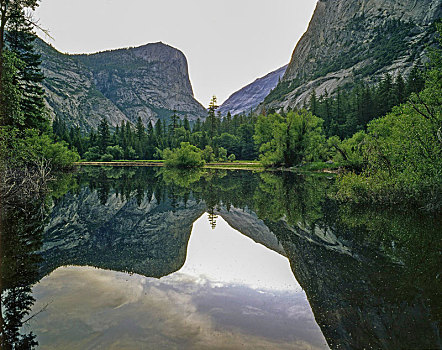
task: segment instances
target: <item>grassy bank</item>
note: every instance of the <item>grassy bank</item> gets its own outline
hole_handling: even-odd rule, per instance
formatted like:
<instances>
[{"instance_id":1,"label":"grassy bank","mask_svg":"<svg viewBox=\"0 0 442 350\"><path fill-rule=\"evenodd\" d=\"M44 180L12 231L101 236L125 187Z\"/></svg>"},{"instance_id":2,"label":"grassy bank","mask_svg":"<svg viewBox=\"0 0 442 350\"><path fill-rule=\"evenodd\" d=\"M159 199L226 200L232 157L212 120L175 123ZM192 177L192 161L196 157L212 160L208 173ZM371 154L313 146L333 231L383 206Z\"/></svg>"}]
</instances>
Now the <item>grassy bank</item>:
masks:
<instances>
[{"instance_id":1,"label":"grassy bank","mask_svg":"<svg viewBox=\"0 0 442 350\"><path fill-rule=\"evenodd\" d=\"M83 165L94 166L164 166L164 160L118 160L116 161L111 161L107 162L101 161L96 161L92 162L88 161L84 161L76 162L75 165L79 166ZM204 168L240 170L263 170L264 168L259 161L236 161L232 162L217 162L205 163Z\"/></svg>"},{"instance_id":2,"label":"grassy bank","mask_svg":"<svg viewBox=\"0 0 442 350\"><path fill-rule=\"evenodd\" d=\"M259 161L253 160L243 160L245 161L223 162L212 162L204 164L204 168L219 169L244 170L258 170L281 171L289 171L305 173L333 173L337 174L343 172L346 167L345 164L339 163L315 162L311 163L307 163L303 165L289 168L265 168ZM117 160L108 162L100 161L96 161L92 162L88 161L81 161L74 164L76 165L101 166L164 166L164 160Z\"/></svg>"}]
</instances>

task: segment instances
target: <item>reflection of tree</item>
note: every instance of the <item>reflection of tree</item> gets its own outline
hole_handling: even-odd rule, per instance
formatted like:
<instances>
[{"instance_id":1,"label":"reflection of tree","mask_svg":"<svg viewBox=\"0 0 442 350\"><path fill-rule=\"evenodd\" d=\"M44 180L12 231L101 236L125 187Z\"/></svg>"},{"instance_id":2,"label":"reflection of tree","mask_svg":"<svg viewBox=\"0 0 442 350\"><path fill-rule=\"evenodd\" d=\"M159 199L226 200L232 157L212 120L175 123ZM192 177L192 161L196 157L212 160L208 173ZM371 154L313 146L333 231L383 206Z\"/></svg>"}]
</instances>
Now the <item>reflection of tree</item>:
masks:
<instances>
[{"instance_id":1,"label":"reflection of tree","mask_svg":"<svg viewBox=\"0 0 442 350\"><path fill-rule=\"evenodd\" d=\"M216 227L216 221L218 217L219 216L214 213L215 208L213 207L212 207L208 209L208 219L212 229L215 229Z\"/></svg>"},{"instance_id":2,"label":"reflection of tree","mask_svg":"<svg viewBox=\"0 0 442 350\"><path fill-rule=\"evenodd\" d=\"M36 346L35 336L32 332L28 333L21 333L21 327L28 317L35 300L31 293L31 285L38 280L38 270L40 259L38 252L41 246L45 218L47 214L44 198L37 198L23 205L10 208L3 208L1 244L2 250L2 256L1 277L2 281L1 296L1 309L3 317L1 326L2 332L1 349L31 349Z\"/></svg>"},{"instance_id":3,"label":"reflection of tree","mask_svg":"<svg viewBox=\"0 0 442 350\"><path fill-rule=\"evenodd\" d=\"M401 329L406 322L420 326L431 336L428 326L433 321L437 329L440 318L440 290L437 277L440 269L441 219L421 217L410 212L398 213L364 207L360 212L350 207L340 206L326 196L331 183L324 177L300 176L291 173L256 173L241 171L224 171L200 170L195 172L152 168L118 168L113 170L97 169L78 174L79 184L88 183L91 189L108 188L108 192L129 200L156 200L157 207L152 208L154 215L171 211L171 206L178 209L171 220L181 221L180 210L188 204L188 200L195 201L195 219L205 208L198 202L203 202L206 206L212 228L216 226L217 210L232 207L254 211L276 237L290 260L294 274L306 292L318 322L330 344L350 344L342 348L401 348L400 339L411 336ZM175 235L160 234L165 238L148 245L156 249L136 249L134 244L120 244L113 235L97 235L108 254L107 245L111 240L113 252L111 258L96 263L110 268L133 271L127 262L129 255L133 262L146 261L146 254L150 254L147 268L156 278L177 269L178 264L174 263L176 254L165 254L180 250L184 245L176 236L188 240L181 225L177 225ZM11 293L11 300L20 302L4 304L18 320L26 320L26 288L23 295ZM78 251L85 251L91 255L98 255L95 247L90 248L85 245L71 255L76 257ZM20 322L9 321L13 334L17 333L12 324ZM188 234L193 215L185 226ZM432 321L428 322L427 310L431 312ZM124 227L126 217L121 217L121 226ZM242 217L239 210L237 219Z\"/></svg>"},{"instance_id":4,"label":"reflection of tree","mask_svg":"<svg viewBox=\"0 0 442 350\"><path fill-rule=\"evenodd\" d=\"M289 223L295 225L299 223L305 226L310 225L314 223L323 216L323 212L322 208L326 199L327 190L331 184L326 178L310 176L302 176L286 172L276 174L272 173L263 173L259 176L261 180L258 188L254 194L254 207L261 218L276 221L283 218Z\"/></svg>"}]
</instances>

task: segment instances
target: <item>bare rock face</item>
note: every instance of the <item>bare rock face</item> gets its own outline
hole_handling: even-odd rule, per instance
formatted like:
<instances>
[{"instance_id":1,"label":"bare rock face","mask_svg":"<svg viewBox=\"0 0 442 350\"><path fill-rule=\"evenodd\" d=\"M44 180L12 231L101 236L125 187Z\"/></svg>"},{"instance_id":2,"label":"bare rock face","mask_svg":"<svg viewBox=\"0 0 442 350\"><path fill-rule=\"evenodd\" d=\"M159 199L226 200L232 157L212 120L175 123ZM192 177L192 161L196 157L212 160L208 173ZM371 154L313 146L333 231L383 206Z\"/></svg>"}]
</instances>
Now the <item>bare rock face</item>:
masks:
<instances>
[{"instance_id":1,"label":"bare rock face","mask_svg":"<svg viewBox=\"0 0 442 350\"><path fill-rule=\"evenodd\" d=\"M223 116L229 112L233 115L244 113L246 113L256 108L270 92L270 91L276 87L279 81L283 76L288 65L286 65L270 73L263 77L257 79L253 82L232 94L220 107L219 110Z\"/></svg>"},{"instance_id":2,"label":"bare rock face","mask_svg":"<svg viewBox=\"0 0 442 350\"><path fill-rule=\"evenodd\" d=\"M277 109L298 106L304 102L314 88L318 96L327 90L330 94L338 88L352 83L356 78L373 82L386 73L396 74L399 72L406 75L418 59L423 57L426 48L434 36L433 24L442 14L442 0L320 0L306 32L296 46L281 84L275 89L277 93L270 94L265 101L266 106Z\"/></svg>"},{"instance_id":3,"label":"bare rock face","mask_svg":"<svg viewBox=\"0 0 442 350\"><path fill-rule=\"evenodd\" d=\"M47 101L52 117L58 116L69 125L76 125L86 130L97 126L102 118L107 119L110 124L115 126L127 121L135 123L140 116L144 123L155 122L159 119L168 119L175 111L182 117L187 115L190 121L205 117L205 108L194 97L189 77L186 57L181 51L162 43L147 44L141 47L109 51L87 55L63 55L39 39L36 48L42 56L42 67L46 78L44 85L47 95Z\"/></svg>"}]
</instances>

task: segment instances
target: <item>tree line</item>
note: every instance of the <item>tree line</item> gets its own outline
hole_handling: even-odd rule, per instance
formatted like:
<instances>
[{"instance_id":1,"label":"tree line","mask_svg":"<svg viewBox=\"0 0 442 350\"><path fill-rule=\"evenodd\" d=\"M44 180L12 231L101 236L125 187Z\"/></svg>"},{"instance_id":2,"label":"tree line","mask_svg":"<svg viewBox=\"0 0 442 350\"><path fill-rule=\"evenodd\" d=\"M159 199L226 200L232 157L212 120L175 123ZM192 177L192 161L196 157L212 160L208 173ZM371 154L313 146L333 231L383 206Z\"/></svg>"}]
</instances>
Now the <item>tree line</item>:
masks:
<instances>
[{"instance_id":1,"label":"tree line","mask_svg":"<svg viewBox=\"0 0 442 350\"><path fill-rule=\"evenodd\" d=\"M329 95L327 91L319 97L313 91L308 102L304 104L304 109L278 113L272 112L259 116L253 113L221 116L217 111L216 97L213 97L205 120L189 121L187 117L181 119L175 111L167 120L159 120L154 124L149 122L146 128L140 117L135 125L125 122L112 128L104 118L96 129L86 134L82 133L79 127L72 126L68 128L62 120L56 118L53 123L53 132L59 140L65 141L78 152L82 158L91 161L132 160L155 160L174 157L168 150L176 150L171 153L196 151L185 145L186 151L180 150L182 142L191 145L201 150L201 159L207 162L218 160L223 161L235 159L246 160L262 159L264 165L289 167L308 161L328 160L336 149L346 161L351 157L342 147L338 147L336 141L348 139L366 129L370 121L391 111L393 107L405 102L411 94L421 91L425 83L422 71L416 65L406 79L399 74L394 78L387 73L378 84L372 86L360 81L350 90L338 89L335 94Z\"/></svg>"},{"instance_id":2,"label":"tree line","mask_svg":"<svg viewBox=\"0 0 442 350\"><path fill-rule=\"evenodd\" d=\"M104 118L96 129L86 134L82 133L79 127L72 127L68 128L62 120L55 118L53 125L53 131L59 140L64 140L77 150L83 158L90 161L131 160L150 160L163 159L163 152L167 149L175 149L180 147L181 143L186 142L204 151L204 159L208 162L217 160L238 159L253 159L257 157L257 150L253 137L257 116L241 114L232 117L229 112L224 118L217 112L216 97L213 97L208 109L208 114L206 119L202 121L200 119L190 122L187 117L180 119L175 111L168 120L157 120L154 125L149 122L146 128L140 117L134 126L127 122L123 122L112 130Z\"/></svg>"}]
</instances>

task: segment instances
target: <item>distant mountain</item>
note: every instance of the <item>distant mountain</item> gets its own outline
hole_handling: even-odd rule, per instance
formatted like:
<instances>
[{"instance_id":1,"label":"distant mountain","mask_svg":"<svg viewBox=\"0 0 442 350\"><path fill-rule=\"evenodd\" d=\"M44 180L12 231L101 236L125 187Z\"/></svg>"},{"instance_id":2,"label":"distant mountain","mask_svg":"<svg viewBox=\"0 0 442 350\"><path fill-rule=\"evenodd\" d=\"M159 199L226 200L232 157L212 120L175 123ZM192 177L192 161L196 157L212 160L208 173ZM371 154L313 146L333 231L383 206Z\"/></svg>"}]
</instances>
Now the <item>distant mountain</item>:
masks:
<instances>
[{"instance_id":1,"label":"distant mountain","mask_svg":"<svg viewBox=\"0 0 442 350\"><path fill-rule=\"evenodd\" d=\"M233 115L239 114L243 112L248 112L258 106L270 92L273 89L278 85L279 80L285 73L287 66L286 65L270 73L263 77L257 79L253 82L234 93L220 106L219 110L223 116L229 112Z\"/></svg>"},{"instance_id":2,"label":"distant mountain","mask_svg":"<svg viewBox=\"0 0 442 350\"><path fill-rule=\"evenodd\" d=\"M292 108L303 104L314 89L318 96L326 92L334 94L338 87L352 87L356 81L377 82L386 72L395 75L401 72L405 77L417 61L425 62L425 49L434 41L435 31L434 22L442 16L442 0L392 0L388 1L374 0L319 0L313 16L306 32L297 44L281 83L266 97L264 105L266 109Z\"/></svg>"},{"instance_id":3,"label":"distant mountain","mask_svg":"<svg viewBox=\"0 0 442 350\"><path fill-rule=\"evenodd\" d=\"M175 109L180 116L188 115L190 121L206 115L205 109L194 97L189 77L186 57L181 51L162 43L154 43L135 48L122 49L86 55L69 55L61 53L38 38L36 42L37 51L42 55L42 68L45 75L44 87L47 93L47 100L52 118L58 116L69 125L76 125L86 130L97 126L103 117L114 126L124 121L136 122L139 116L146 125L149 120L168 119Z\"/></svg>"}]
</instances>

